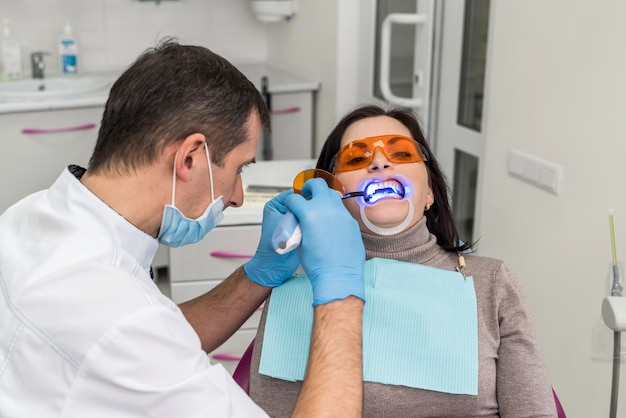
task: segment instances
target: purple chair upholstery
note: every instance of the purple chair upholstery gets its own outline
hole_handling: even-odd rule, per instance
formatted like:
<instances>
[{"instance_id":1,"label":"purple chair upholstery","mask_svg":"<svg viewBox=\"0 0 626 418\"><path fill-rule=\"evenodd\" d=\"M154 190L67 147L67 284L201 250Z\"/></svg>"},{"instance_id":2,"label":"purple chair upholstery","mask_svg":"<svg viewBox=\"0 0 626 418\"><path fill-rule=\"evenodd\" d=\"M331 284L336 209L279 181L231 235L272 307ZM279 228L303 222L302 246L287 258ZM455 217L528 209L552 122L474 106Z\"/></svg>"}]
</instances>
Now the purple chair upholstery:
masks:
<instances>
[{"instance_id":1,"label":"purple chair upholstery","mask_svg":"<svg viewBox=\"0 0 626 418\"><path fill-rule=\"evenodd\" d=\"M254 343L254 338L244 353L235 370L233 374L233 378L246 393L249 394L250 368L251 364L251 360Z\"/></svg>"},{"instance_id":2,"label":"purple chair upholstery","mask_svg":"<svg viewBox=\"0 0 626 418\"><path fill-rule=\"evenodd\" d=\"M558 417L559 418L566 418L566 415L560 402L553 388L552 390L556 406Z\"/></svg>"}]
</instances>

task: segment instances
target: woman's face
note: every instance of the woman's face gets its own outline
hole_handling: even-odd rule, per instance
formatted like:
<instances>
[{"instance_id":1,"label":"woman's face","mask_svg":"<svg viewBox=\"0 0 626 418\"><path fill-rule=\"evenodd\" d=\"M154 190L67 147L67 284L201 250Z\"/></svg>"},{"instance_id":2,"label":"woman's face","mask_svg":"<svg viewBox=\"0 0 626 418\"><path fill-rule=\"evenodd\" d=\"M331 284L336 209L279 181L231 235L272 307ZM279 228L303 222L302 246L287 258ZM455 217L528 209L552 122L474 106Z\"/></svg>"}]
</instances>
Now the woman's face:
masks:
<instances>
[{"instance_id":1,"label":"woman's face","mask_svg":"<svg viewBox=\"0 0 626 418\"><path fill-rule=\"evenodd\" d=\"M365 179L377 179L386 180L395 175L404 176L411 184L413 188L413 194L410 198L414 204L414 213L407 229L415 224L422 218L426 205L431 206L434 201L432 190L429 184L428 173L424 162L408 163L391 163L380 150L376 149L371 162L367 167L351 171L341 172L335 174L344 186L346 192L358 191L358 187ZM378 116L359 120L349 126L342 137L341 146L358 139L382 135L395 134L411 137L410 131L402 123L395 119L387 116ZM365 214L371 223L381 228L392 228L403 222L409 214L410 207L407 201L389 198L381 200L370 206L365 206ZM361 231L373 234L362 222L359 207L354 198L344 199L344 204L351 214L359 223Z\"/></svg>"}]
</instances>

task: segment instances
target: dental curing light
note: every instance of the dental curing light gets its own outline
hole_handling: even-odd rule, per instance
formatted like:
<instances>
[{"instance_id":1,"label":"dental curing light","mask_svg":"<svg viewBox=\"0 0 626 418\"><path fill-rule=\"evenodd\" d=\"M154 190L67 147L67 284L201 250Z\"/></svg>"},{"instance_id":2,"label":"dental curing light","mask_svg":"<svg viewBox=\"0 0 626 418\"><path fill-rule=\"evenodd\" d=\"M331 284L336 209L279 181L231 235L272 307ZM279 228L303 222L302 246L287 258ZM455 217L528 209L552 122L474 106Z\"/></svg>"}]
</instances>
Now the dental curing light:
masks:
<instances>
[{"instance_id":1,"label":"dental curing light","mask_svg":"<svg viewBox=\"0 0 626 418\"><path fill-rule=\"evenodd\" d=\"M278 254L285 254L297 248L301 244L302 232L298 220L292 212L287 212L279 222L272 237L272 243L275 250ZM352 198L362 196L364 192L352 192L342 196L342 199Z\"/></svg>"}]
</instances>

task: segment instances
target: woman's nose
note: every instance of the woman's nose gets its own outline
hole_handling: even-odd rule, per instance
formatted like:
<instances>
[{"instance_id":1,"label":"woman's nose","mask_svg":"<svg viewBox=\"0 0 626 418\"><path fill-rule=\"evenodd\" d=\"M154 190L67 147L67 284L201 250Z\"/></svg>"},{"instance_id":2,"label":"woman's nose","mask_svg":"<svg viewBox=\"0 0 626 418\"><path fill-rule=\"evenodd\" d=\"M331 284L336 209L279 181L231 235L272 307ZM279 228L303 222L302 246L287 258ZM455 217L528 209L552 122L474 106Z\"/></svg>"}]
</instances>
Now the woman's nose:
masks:
<instances>
[{"instance_id":1,"label":"woman's nose","mask_svg":"<svg viewBox=\"0 0 626 418\"><path fill-rule=\"evenodd\" d=\"M391 162L387 158L384 152L379 148L375 148L373 157L368 168L373 171L378 171L387 168L391 167Z\"/></svg>"}]
</instances>

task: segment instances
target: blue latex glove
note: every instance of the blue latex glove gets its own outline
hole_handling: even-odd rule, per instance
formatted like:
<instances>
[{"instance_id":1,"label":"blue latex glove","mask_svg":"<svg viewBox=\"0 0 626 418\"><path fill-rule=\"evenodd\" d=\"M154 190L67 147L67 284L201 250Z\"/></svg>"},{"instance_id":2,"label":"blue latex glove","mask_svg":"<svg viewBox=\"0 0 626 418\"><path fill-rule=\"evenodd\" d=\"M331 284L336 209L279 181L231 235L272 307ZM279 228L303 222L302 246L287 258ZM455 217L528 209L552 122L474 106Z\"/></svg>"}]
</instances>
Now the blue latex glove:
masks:
<instances>
[{"instance_id":1,"label":"blue latex glove","mask_svg":"<svg viewBox=\"0 0 626 418\"><path fill-rule=\"evenodd\" d=\"M287 196L284 203L299 221L302 232L302 242L297 251L300 261L312 284L314 301L313 306L347 298L353 295L365 300L364 277L365 252L358 224L343 205L341 195L336 191L329 188L324 180L319 177L306 181L302 189L302 195L295 194Z\"/></svg>"},{"instance_id":2,"label":"blue latex glove","mask_svg":"<svg viewBox=\"0 0 626 418\"><path fill-rule=\"evenodd\" d=\"M283 283L293 275L300 263L298 259L297 254L293 252L282 255L277 254L272 243L272 235L278 223L288 210L284 203L285 199L289 196L293 194L293 190L288 190L278 195L264 205L263 218L261 238L255 254L249 261L244 264L244 269L249 279L256 283L264 286L273 287L277 286Z\"/></svg>"}]
</instances>

